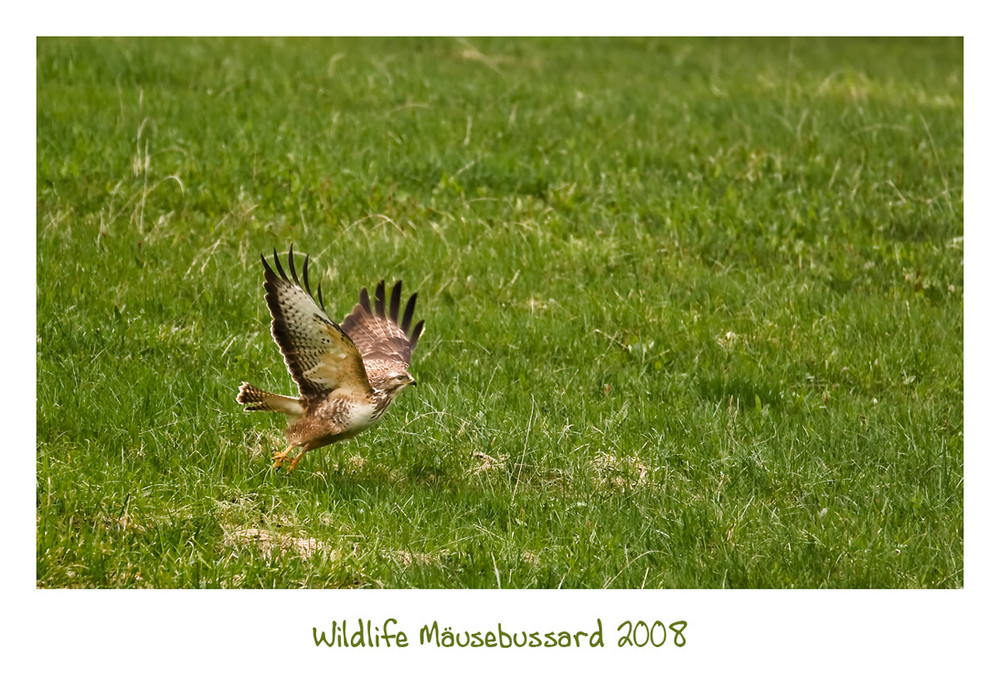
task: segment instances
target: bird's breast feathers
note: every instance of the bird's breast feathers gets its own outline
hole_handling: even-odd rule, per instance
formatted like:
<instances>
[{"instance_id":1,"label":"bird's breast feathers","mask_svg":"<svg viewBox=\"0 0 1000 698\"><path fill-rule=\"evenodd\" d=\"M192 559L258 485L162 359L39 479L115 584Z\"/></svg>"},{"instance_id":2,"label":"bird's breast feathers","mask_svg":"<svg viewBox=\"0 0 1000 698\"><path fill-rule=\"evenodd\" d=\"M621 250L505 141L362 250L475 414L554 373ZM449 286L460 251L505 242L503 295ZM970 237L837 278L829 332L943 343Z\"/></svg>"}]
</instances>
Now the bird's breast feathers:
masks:
<instances>
[{"instance_id":1,"label":"bird's breast feathers","mask_svg":"<svg viewBox=\"0 0 1000 698\"><path fill-rule=\"evenodd\" d=\"M341 432L355 433L366 428L375 422L380 415L377 404L373 399L371 394L361 395L345 390L334 390L316 407L315 416L338 424Z\"/></svg>"}]
</instances>

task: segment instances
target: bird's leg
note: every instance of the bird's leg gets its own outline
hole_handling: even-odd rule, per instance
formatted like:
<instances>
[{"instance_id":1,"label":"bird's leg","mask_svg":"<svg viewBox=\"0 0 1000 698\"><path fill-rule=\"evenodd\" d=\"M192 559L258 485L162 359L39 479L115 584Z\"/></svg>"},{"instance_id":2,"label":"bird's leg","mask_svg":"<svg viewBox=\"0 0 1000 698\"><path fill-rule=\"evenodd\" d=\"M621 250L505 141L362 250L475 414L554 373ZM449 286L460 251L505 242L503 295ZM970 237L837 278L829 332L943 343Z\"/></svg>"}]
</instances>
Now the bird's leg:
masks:
<instances>
[{"instance_id":1,"label":"bird's leg","mask_svg":"<svg viewBox=\"0 0 1000 698\"><path fill-rule=\"evenodd\" d=\"M297 466L300 460L305 453L309 450L308 447L303 447L301 451L293 458L289 464L286 472L291 473Z\"/></svg>"},{"instance_id":2,"label":"bird's leg","mask_svg":"<svg viewBox=\"0 0 1000 698\"><path fill-rule=\"evenodd\" d=\"M289 453L295 448L291 444L285 451L275 451L273 455L274 462L273 464L273 468L280 468L284 463L288 457Z\"/></svg>"}]
</instances>

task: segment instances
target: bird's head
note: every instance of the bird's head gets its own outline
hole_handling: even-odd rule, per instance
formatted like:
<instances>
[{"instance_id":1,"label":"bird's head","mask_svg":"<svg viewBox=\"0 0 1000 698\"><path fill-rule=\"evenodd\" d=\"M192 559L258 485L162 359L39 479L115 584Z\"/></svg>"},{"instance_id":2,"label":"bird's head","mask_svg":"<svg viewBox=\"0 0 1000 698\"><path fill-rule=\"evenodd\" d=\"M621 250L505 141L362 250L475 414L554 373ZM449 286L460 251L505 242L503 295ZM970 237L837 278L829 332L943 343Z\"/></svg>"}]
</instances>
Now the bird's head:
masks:
<instances>
[{"instance_id":1,"label":"bird's head","mask_svg":"<svg viewBox=\"0 0 1000 698\"><path fill-rule=\"evenodd\" d=\"M417 384L415 380L406 370L401 372L389 375L381 388L381 390L390 394L396 394L408 386Z\"/></svg>"}]
</instances>

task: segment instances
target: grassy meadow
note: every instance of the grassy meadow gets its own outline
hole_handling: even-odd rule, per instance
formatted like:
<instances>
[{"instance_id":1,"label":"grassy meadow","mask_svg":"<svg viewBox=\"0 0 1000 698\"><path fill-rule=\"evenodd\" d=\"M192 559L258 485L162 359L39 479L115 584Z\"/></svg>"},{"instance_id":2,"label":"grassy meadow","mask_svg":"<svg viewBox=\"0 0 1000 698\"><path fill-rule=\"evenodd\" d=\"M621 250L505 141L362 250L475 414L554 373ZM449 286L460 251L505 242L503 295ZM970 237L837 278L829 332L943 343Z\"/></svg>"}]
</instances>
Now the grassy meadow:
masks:
<instances>
[{"instance_id":1,"label":"grassy meadow","mask_svg":"<svg viewBox=\"0 0 1000 698\"><path fill-rule=\"evenodd\" d=\"M37 585L41 587L293 588L304 587L538 588L959 587L963 585L963 52L962 40L191 39L39 39L37 46ZM295 389L269 333L259 254L290 245L307 254L334 320L349 312L362 286L401 277L427 326L410 367L419 384L403 393L380 424L352 441L309 453L292 475L272 470L270 454L284 443L281 416L243 413L234 398L241 380L284 393Z\"/></svg>"}]
</instances>

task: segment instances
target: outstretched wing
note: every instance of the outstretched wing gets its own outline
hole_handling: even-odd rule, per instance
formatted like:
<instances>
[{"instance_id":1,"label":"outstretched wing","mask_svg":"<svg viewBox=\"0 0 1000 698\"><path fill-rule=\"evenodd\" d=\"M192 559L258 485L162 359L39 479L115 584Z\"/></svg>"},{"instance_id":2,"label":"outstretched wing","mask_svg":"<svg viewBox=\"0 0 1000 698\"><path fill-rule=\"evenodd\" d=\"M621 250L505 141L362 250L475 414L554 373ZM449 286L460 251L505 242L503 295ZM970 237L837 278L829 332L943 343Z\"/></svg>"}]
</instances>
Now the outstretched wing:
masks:
<instances>
[{"instance_id":1,"label":"outstretched wing","mask_svg":"<svg viewBox=\"0 0 1000 698\"><path fill-rule=\"evenodd\" d=\"M318 288L319 305L312 297L308 282L308 255L303 265L303 285L299 281L295 270L292 247L290 245L288 261L292 278L288 278L275 249L273 258L277 274L271 268L262 254L261 258L264 268L266 301L272 317L272 334L284 358L285 362L303 397L309 398L322 396L337 388L346 388L363 393L371 390L362 357L354 343L344 330L330 319L322 307L322 295Z\"/></svg>"},{"instance_id":2,"label":"outstretched wing","mask_svg":"<svg viewBox=\"0 0 1000 698\"><path fill-rule=\"evenodd\" d=\"M381 280L376 288L374 310L370 303L367 288L362 288L359 302L343 320L341 326L358 348L367 372L373 384L379 383L379 378L406 370L424 325L422 319L411 331L410 327L417 297L415 293L408 299L400 322L401 280L392 287L388 309L386 308L385 281Z\"/></svg>"}]
</instances>

